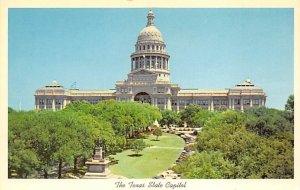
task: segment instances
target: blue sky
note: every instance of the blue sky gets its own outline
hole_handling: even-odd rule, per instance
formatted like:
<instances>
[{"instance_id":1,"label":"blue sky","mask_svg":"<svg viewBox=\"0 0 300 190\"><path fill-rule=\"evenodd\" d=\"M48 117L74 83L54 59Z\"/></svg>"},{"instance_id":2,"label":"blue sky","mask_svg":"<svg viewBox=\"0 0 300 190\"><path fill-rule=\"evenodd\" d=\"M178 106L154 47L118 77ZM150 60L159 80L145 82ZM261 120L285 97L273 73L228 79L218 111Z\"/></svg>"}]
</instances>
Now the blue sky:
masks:
<instances>
[{"instance_id":1,"label":"blue sky","mask_svg":"<svg viewBox=\"0 0 300 190\"><path fill-rule=\"evenodd\" d=\"M171 81L178 84L183 88L216 89L230 88L248 78L255 84L263 88L267 94L267 106L282 109L289 95L293 93L294 81L294 40L293 9L153 9L155 16L155 23L163 35L170 57ZM36 89L44 86L55 80L68 89L74 81L78 89L113 89L116 80L125 80L130 69L130 55L133 51L139 32L146 24L146 16L149 9L9 9L9 59L8 66L9 92L9 106L19 110L20 101L23 109L27 110L34 109L34 93Z\"/></svg>"}]
</instances>

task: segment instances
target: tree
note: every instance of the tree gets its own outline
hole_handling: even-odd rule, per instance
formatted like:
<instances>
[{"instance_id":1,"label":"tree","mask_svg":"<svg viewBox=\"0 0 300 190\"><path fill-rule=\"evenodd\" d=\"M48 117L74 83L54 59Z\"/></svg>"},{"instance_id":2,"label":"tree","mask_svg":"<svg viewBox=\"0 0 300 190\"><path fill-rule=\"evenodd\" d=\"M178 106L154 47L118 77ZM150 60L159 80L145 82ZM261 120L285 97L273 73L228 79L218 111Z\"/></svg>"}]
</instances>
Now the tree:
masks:
<instances>
[{"instance_id":1,"label":"tree","mask_svg":"<svg viewBox=\"0 0 300 190\"><path fill-rule=\"evenodd\" d=\"M130 145L130 149L134 152L135 152L135 156L138 156L139 155L139 151L140 153L145 147L146 149L146 145L144 141L142 140L144 139L138 139L131 141L129 147Z\"/></svg>"},{"instance_id":2,"label":"tree","mask_svg":"<svg viewBox=\"0 0 300 190\"><path fill-rule=\"evenodd\" d=\"M217 115L218 119L210 118L214 122L209 121L206 123L210 125L205 126L197 138L195 146L196 150L201 153L205 151L210 154L216 151L220 152L224 160L228 161L233 167L229 167L230 171L230 175L226 177L235 178L293 178L293 146L292 142L293 136L291 131L280 131L275 133L275 135L267 136L261 136L245 128L244 124L235 114L232 113L228 114ZM272 115L270 119L276 121L276 115ZM218 124L215 127L211 124ZM189 172L188 168L185 172ZM214 164L211 166L215 167Z\"/></svg>"},{"instance_id":3,"label":"tree","mask_svg":"<svg viewBox=\"0 0 300 190\"><path fill-rule=\"evenodd\" d=\"M166 125L169 127L171 126L169 125L175 125L179 124L180 120L179 115L174 111L168 110L164 110L166 111L162 111L162 119L160 120L160 124L161 126Z\"/></svg>"},{"instance_id":4,"label":"tree","mask_svg":"<svg viewBox=\"0 0 300 190\"><path fill-rule=\"evenodd\" d=\"M178 173L181 173L183 178L199 179L200 178L210 179L227 178L227 179L232 177L233 173L232 173L234 166L228 161L223 158L222 153L218 152L210 152L202 151L204 152L193 154L195 155L190 156L185 160L179 164L172 168Z\"/></svg>"},{"instance_id":5,"label":"tree","mask_svg":"<svg viewBox=\"0 0 300 190\"><path fill-rule=\"evenodd\" d=\"M288 118L287 112L263 107L258 107L260 108L253 108L246 111L246 120L245 125L248 130L252 132L254 132L262 136L268 137L274 135L279 132L288 131L293 131L293 123Z\"/></svg>"},{"instance_id":6,"label":"tree","mask_svg":"<svg viewBox=\"0 0 300 190\"><path fill-rule=\"evenodd\" d=\"M179 113L180 114L180 118L182 122L186 122L189 127L193 127L195 126L195 122L194 124L192 117L193 119L194 114L195 114L201 110L201 106L200 108L199 106L194 104L191 104L187 106L184 110Z\"/></svg>"},{"instance_id":7,"label":"tree","mask_svg":"<svg viewBox=\"0 0 300 190\"><path fill-rule=\"evenodd\" d=\"M156 127L153 131L153 135L157 136L156 137L157 142L158 141L158 137L161 136L162 136L162 132L160 128L158 127Z\"/></svg>"},{"instance_id":8,"label":"tree","mask_svg":"<svg viewBox=\"0 0 300 190\"><path fill-rule=\"evenodd\" d=\"M288 99L285 105L285 110L290 111L294 113L294 94L291 94L288 98Z\"/></svg>"},{"instance_id":9,"label":"tree","mask_svg":"<svg viewBox=\"0 0 300 190\"><path fill-rule=\"evenodd\" d=\"M199 106L194 104L190 104L190 105L186 107L183 111L179 113L181 121L182 122L186 122L189 127L203 127L208 120L213 116L217 114L219 114L219 112L215 113L209 111L205 109L203 109Z\"/></svg>"}]
</instances>

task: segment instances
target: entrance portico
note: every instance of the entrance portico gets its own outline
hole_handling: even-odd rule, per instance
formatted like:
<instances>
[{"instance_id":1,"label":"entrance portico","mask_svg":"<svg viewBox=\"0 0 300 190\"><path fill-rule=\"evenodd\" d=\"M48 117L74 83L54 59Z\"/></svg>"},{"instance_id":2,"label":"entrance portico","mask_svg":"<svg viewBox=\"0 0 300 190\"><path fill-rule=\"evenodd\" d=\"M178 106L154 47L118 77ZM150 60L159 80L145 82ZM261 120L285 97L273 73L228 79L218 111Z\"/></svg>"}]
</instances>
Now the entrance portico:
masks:
<instances>
[{"instance_id":1,"label":"entrance portico","mask_svg":"<svg viewBox=\"0 0 300 190\"><path fill-rule=\"evenodd\" d=\"M141 93L137 93L134 98L134 101L142 102L143 103L147 103L151 104L151 98L149 94L145 92L139 92Z\"/></svg>"}]
</instances>

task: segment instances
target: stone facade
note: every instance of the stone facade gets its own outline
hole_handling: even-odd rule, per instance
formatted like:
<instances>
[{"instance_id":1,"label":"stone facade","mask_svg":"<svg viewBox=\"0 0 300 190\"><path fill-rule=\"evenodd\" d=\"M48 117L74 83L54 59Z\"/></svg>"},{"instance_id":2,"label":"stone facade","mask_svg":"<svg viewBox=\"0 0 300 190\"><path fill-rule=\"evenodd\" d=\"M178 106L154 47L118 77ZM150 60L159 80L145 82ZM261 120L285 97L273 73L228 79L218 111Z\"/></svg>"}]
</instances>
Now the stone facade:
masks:
<instances>
[{"instance_id":1,"label":"stone facade","mask_svg":"<svg viewBox=\"0 0 300 190\"><path fill-rule=\"evenodd\" d=\"M255 107L264 106L266 102L266 95L262 88L256 87L249 79L228 89L220 90L181 89L178 84L172 84L170 80L169 60L170 58L166 50L166 46L161 33L154 24L154 15L152 11L149 11L147 17L148 21L146 27L141 30L135 45L135 52L131 54L131 72L127 75L127 79L123 81L117 81L114 90L92 90L66 89L55 81L41 89L36 90L35 99L36 110L45 110L47 109L56 110L65 108L67 104L73 101L87 101L94 104L107 99L114 99L118 101L138 101L150 104L157 107L162 110L169 110L180 111L190 104L195 104L212 111L220 109L244 110L250 107Z\"/></svg>"}]
</instances>

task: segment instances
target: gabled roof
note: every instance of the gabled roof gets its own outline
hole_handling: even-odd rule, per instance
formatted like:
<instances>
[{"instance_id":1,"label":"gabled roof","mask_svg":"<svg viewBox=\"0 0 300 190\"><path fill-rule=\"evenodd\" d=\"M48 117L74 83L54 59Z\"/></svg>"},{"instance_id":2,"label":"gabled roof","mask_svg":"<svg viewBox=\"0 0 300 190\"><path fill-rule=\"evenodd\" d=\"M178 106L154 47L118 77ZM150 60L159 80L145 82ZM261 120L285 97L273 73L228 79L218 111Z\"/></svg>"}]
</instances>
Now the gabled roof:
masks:
<instances>
[{"instance_id":1,"label":"gabled roof","mask_svg":"<svg viewBox=\"0 0 300 190\"><path fill-rule=\"evenodd\" d=\"M155 74L156 74L156 73L143 68L139 68L141 69L138 69L128 74L129 75L139 75L152 74L150 75Z\"/></svg>"}]
</instances>

